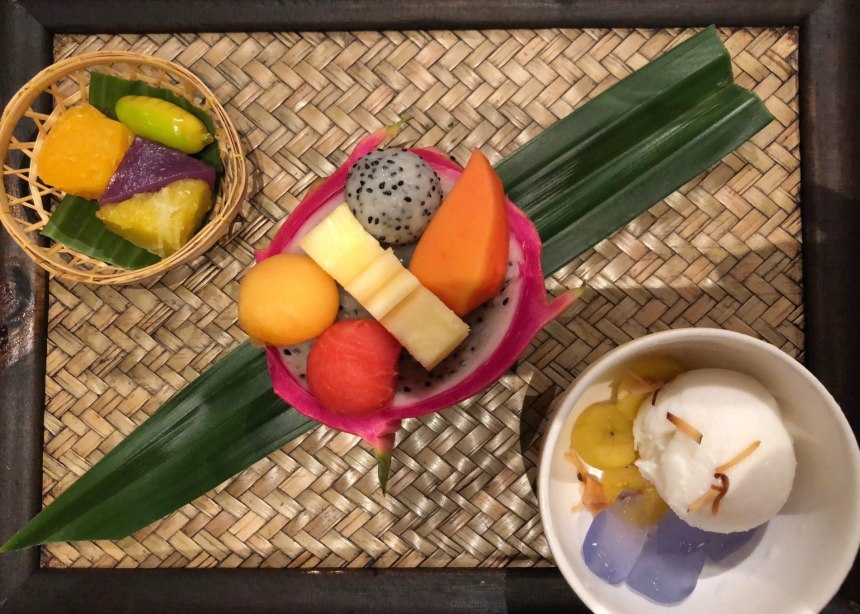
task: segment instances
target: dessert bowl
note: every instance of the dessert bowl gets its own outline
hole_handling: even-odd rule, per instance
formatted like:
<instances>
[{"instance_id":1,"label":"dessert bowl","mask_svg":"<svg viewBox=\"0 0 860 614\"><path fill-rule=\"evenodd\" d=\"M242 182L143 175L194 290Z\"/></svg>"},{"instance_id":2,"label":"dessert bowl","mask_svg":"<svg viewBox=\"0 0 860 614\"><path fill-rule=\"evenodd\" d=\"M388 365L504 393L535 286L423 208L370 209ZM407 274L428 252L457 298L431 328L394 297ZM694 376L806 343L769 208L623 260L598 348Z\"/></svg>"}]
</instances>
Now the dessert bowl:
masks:
<instances>
[{"instance_id":1,"label":"dessert bowl","mask_svg":"<svg viewBox=\"0 0 860 614\"><path fill-rule=\"evenodd\" d=\"M538 482L539 505L547 539L557 566L582 601L596 613L691 611L703 614L722 612L819 612L835 594L851 568L860 545L860 454L855 436L839 406L820 382L802 365L776 347L743 334L715 329L678 329L645 336L612 350L583 372L557 400L541 453ZM792 492L785 506L747 545L718 563L708 562L693 593L683 601L670 606L654 603L623 584L613 587L587 569L582 553L583 541L593 517L587 509L573 510L582 497L576 467L564 457L570 446L570 432L579 413L591 403L611 397L611 383L631 363L651 355L667 356L680 362L685 369L722 368L742 372L761 382L778 401L785 424L794 441L797 468Z\"/></svg>"}]
</instances>

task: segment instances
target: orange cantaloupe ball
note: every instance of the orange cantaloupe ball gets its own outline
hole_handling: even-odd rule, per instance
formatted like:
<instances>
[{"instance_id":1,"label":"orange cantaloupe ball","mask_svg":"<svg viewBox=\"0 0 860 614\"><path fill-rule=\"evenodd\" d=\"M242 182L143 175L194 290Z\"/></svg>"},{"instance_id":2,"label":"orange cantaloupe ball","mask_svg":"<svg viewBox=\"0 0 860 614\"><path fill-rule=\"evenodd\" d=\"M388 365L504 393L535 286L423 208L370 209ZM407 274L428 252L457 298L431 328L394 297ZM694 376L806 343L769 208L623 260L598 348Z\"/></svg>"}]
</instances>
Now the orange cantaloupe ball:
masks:
<instances>
[{"instance_id":1,"label":"orange cantaloupe ball","mask_svg":"<svg viewBox=\"0 0 860 614\"><path fill-rule=\"evenodd\" d=\"M270 345L283 346L301 343L317 337L335 321L339 305L339 296L335 281L309 257L295 254L278 254L254 265L241 282L239 292L239 324L249 336Z\"/></svg>"}]
</instances>

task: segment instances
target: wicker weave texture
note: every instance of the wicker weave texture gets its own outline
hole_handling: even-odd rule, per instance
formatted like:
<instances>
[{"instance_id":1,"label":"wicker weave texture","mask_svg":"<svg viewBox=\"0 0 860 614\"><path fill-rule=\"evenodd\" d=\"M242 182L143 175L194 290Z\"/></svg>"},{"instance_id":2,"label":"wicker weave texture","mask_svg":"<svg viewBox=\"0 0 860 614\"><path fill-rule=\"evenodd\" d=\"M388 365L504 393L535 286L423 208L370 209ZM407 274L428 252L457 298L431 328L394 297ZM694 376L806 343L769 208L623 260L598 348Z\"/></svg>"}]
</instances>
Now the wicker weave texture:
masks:
<instances>
[{"instance_id":1,"label":"wicker weave texture","mask_svg":"<svg viewBox=\"0 0 860 614\"><path fill-rule=\"evenodd\" d=\"M406 422L395 453L388 498L377 490L374 458L358 438L321 427L161 521L122 541L55 544L43 547L43 567L143 567L534 566L551 565L533 490L536 457L550 401L577 373L614 346L649 332L684 326L722 327L760 336L800 359L803 350L800 240L796 30L746 29L720 31L732 56L738 83L759 93L777 119L751 141L546 281L550 291L576 286L586 277L592 288L574 309L540 333L515 368L472 404ZM463 160L476 145L494 162L624 76L692 34L689 30L592 30L75 36L57 38L57 58L105 48L156 54L190 68L214 91L243 137L249 161L251 187L238 234L201 257L146 285L98 289L53 280L51 288L44 471L44 502L52 500L169 397L244 338L236 323L237 280L252 261L253 248L264 245L313 180L334 170L356 139L407 114L414 120L397 142L438 146Z\"/></svg>"}]
</instances>

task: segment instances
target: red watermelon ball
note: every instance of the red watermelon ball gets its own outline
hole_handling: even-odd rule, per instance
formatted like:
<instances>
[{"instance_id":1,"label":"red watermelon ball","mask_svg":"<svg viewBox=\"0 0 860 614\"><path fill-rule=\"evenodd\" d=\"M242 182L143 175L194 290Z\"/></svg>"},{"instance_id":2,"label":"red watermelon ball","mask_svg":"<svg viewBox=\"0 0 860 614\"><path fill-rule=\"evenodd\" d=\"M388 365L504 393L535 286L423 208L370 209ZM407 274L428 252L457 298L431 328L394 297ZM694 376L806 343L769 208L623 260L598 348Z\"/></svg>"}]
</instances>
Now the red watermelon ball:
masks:
<instances>
[{"instance_id":1,"label":"red watermelon ball","mask_svg":"<svg viewBox=\"0 0 860 614\"><path fill-rule=\"evenodd\" d=\"M393 400L401 345L380 323L372 319L352 319L337 322L325 330L315 342L309 354L307 366L307 379L311 391L319 403L329 410L341 414L362 415L374 412L391 404Z\"/></svg>"}]
</instances>

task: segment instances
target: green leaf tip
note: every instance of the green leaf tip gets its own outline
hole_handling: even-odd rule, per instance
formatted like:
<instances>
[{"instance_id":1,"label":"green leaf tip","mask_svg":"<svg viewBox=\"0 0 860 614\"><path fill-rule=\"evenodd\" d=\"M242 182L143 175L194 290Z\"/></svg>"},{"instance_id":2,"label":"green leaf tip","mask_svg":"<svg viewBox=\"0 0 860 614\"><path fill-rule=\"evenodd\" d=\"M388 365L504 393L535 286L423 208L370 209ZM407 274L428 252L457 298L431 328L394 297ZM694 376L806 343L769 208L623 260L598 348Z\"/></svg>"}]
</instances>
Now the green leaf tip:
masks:
<instances>
[{"instance_id":1,"label":"green leaf tip","mask_svg":"<svg viewBox=\"0 0 860 614\"><path fill-rule=\"evenodd\" d=\"M376 450L375 455L377 462L377 473L380 486L383 495L387 495L387 485L389 478L390 469L392 454L390 450L386 451Z\"/></svg>"},{"instance_id":2,"label":"green leaf tip","mask_svg":"<svg viewBox=\"0 0 860 614\"><path fill-rule=\"evenodd\" d=\"M757 95L734 84L730 57L713 26L686 40L600 94L515 151L495 166L509 197L531 218L542 240L542 267L548 276L632 220L749 139L773 119Z\"/></svg>"},{"instance_id":3,"label":"green leaf tip","mask_svg":"<svg viewBox=\"0 0 860 614\"><path fill-rule=\"evenodd\" d=\"M26 526L10 537L0 548L0 554L12 552L21 550L38 545L45 542L34 541L26 539Z\"/></svg>"},{"instance_id":4,"label":"green leaf tip","mask_svg":"<svg viewBox=\"0 0 860 614\"><path fill-rule=\"evenodd\" d=\"M243 342L173 397L38 514L3 546L8 551L49 542L123 538L170 513L318 425L289 406L272 391L264 352Z\"/></svg>"}]
</instances>

